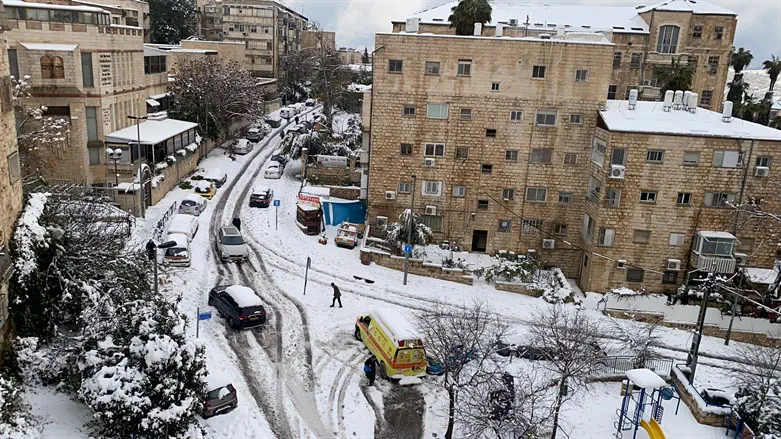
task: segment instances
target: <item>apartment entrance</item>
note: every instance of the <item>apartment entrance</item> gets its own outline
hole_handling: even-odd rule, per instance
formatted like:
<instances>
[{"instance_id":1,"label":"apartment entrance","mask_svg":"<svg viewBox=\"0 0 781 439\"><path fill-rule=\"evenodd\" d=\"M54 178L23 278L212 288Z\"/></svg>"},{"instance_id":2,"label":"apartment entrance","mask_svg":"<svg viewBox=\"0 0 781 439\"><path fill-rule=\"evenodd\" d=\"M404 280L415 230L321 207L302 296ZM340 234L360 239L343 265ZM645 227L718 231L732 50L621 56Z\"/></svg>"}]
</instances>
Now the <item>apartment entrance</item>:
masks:
<instances>
[{"instance_id":1,"label":"apartment entrance","mask_svg":"<svg viewBox=\"0 0 781 439\"><path fill-rule=\"evenodd\" d=\"M471 251L474 252L485 252L487 248L487 241L488 231L484 230L474 230L472 238Z\"/></svg>"}]
</instances>

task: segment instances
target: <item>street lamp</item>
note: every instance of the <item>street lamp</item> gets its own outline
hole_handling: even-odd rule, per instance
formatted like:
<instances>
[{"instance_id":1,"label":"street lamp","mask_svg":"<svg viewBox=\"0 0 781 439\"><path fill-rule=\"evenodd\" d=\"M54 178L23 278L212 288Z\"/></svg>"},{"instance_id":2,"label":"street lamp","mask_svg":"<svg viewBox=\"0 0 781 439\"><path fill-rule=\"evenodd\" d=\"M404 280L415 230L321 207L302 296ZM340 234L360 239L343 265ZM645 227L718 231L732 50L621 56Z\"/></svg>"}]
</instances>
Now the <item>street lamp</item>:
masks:
<instances>
[{"instance_id":1,"label":"street lamp","mask_svg":"<svg viewBox=\"0 0 781 439\"><path fill-rule=\"evenodd\" d=\"M108 159L113 160L114 162L114 167L116 183L116 187L119 184L118 179L118 175L117 164L118 160L122 159L123 151L119 148L114 149L110 148L106 148L106 152Z\"/></svg>"},{"instance_id":2,"label":"street lamp","mask_svg":"<svg viewBox=\"0 0 781 439\"><path fill-rule=\"evenodd\" d=\"M154 269L154 290L156 297L158 293L158 270L157 253L157 249L166 249L172 247L176 245L176 241L168 241L158 245L154 243L154 241L150 239L147 243L145 248L146 248L148 258L153 261Z\"/></svg>"}]
</instances>

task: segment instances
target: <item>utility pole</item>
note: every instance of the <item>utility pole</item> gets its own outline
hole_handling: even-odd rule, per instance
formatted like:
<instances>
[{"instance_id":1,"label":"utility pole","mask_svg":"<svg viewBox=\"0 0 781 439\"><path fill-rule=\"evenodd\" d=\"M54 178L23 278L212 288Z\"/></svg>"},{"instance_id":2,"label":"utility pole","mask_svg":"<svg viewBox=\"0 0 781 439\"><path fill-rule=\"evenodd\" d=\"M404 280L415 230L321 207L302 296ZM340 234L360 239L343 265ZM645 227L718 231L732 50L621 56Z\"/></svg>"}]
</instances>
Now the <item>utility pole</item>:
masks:
<instances>
[{"instance_id":1,"label":"utility pole","mask_svg":"<svg viewBox=\"0 0 781 439\"><path fill-rule=\"evenodd\" d=\"M407 285L408 270L409 260L410 254L412 250L412 243L411 238L413 221L414 213L414 207L416 187L416 177L414 174L412 177L412 204L411 204L407 227L407 242L410 251L405 251L404 274L403 285Z\"/></svg>"},{"instance_id":2,"label":"utility pole","mask_svg":"<svg viewBox=\"0 0 781 439\"><path fill-rule=\"evenodd\" d=\"M690 370L689 379L689 383L693 384L697 366L699 349L703 333L704 325L707 309L707 303L711 294L715 292L716 286L716 281L712 273L709 273L707 279L701 288L703 293L703 295L697 323L696 332L692 341L692 345L688 357L687 364Z\"/></svg>"},{"instance_id":3,"label":"utility pole","mask_svg":"<svg viewBox=\"0 0 781 439\"><path fill-rule=\"evenodd\" d=\"M135 121L137 129L137 135L138 159L140 164L141 156L141 148L140 121L148 119L148 116L138 116L128 115L127 118ZM139 166L138 178L139 182L139 188L141 196L141 206L142 218L145 218L146 201L146 196L145 187L143 179L143 174ZM152 164L153 170L155 165L154 160L154 145L152 145ZM132 149L131 151L131 163L132 161Z\"/></svg>"}]
</instances>

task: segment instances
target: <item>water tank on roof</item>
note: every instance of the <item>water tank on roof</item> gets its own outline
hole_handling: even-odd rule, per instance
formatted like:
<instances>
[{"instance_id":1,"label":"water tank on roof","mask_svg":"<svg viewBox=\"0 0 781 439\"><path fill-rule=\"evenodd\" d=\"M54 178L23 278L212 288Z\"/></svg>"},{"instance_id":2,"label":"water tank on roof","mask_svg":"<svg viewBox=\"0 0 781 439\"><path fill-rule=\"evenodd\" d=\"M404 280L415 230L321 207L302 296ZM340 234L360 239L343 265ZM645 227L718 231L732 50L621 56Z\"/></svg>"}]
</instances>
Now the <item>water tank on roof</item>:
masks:
<instances>
[{"instance_id":1,"label":"water tank on roof","mask_svg":"<svg viewBox=\"0 0 781 439\"><path fill-rule=\"evenodd\" d=\"M722 114L722 121L725 122L729 123L731 121L732 117L733 106L733 102L729 101L724 101L723 105Z\"/></svg>"},{"instance_id":2,"label":"water tank on roof","mask_svg":"<svg viewBox=\"0 0 781 439\"><path fill-rule=\"evenodd\" d=\"M638 98L638 90L636 89L632 89L629 94L628 107L629 110L634 110L636 106Z\"/></svg>"},{"instance_id":3,"label":"water tank on roof","mask_svg":"<svg viewBox=\"0 0 781 439\"><path fill-rule=\"evenodd\" d=\"M406 20L406 24L405 31L408 33L416 33L420 30L419 29L420 18L414 17L413 18L409 18Z\"/></svg>"},{"instance_id":4,"label":"water tank on roof","mask_svg":"<svg viewBox=\"0 0 781 439\"><path fill-rule=\"evenodd\" d=\"M698 105L698 94L693 92L689 94L688 105L688 111L691 113L695 113Z\"/></svg>"},{"instance_id":5,"label":"water tank on roof","mask_svg":"<svg viewBox=\"0 0 781 439\"><path fill-rule=\"evenodd\" d=\"M689 106L689 100L692 93L691 91L685 91L683 97L682 105L684 110L688 110Z\"/></svg>"},{"instance_id":6,"label":"water tank on roof","mask_svg":"<svg viewBox=\"0 0 781 439\"><path fill-rule=\"evenodd\" d=\"M482 33L482 23L477 22L475 23L474 24L474 30L473 35L476 36L480 36Z\"/></svg>"},{"instance_id":7,"label":"water tank on roof","mask_svg":"<svg viewBox=\"0 0 781 439\"><path fill-rule=\"evenodd\" d=\"M683 98L683 91L679 90L677 90L674 95L673 104L673 109L678 110L680 110L682 106Z\"/></svg>"},{"instance_id":8,"label":"water tank on roof","mask_svg":"<svg viewBox=\"0 0 781 439\"><path fill-rule=\"evenodd\" d=\"M665 93L663 103L663 111L667 111L668 112L671 110L673 102L674 95L674 91L668 89Z\"/></svg>"},{"instance_id":9,"label":"water tank on roof","mask_svg":"<svg viewBox=\"0 0 781 439\"><path fill-rule=\"evenodd\" d=\"M495 27L495 36L499 37L503 36L503 24L499 23L497 23Z\"/></svg>"}]
</instances>

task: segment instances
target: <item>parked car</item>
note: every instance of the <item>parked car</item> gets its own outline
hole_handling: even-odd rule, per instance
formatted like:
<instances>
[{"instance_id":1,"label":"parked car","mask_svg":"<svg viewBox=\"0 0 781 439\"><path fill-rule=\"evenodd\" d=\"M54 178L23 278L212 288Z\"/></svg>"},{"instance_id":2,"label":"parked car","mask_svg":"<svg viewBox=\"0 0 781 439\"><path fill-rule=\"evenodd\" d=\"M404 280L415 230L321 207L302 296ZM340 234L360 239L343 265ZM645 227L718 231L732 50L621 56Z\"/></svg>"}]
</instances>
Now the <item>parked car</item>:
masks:
<instances>
[{"instance_id":1,"label":"parked car","mask_svg":"<svg viewBox=\"0 0 781 439\"><path fill-rule=\"evenodd\" d=\"M192 175L191 180L196 181L200 181L204 180L213 182L218 189L227 182L227 174L219 168L213 168L206 170L200 170Z\"/></svg>"},{"instance_id":2,"label":"parked car","mask_svg":"<svg viewBox=\"0 0 781 439\"><path fill-rule=\"evenodd\" d=\"M282 168L279 164L275 162L271 162L267 167L264 172L264 177L268 179L277 179L281 178L282 174Z\"/></svg>"},{"instance_id":3,"label":"parked car","mask_svg":"<svg viewBox=\"0 0 781 439\"><path fill-rule=\"evenodd\" d=\"M269 207L273 198L273 190L267 187L263 186L253 187L252 192L250 196L249 207Z\"/></svg>"},{"instance_id":4,"label":"parked car","mask_svg":"<svg viewBox=\"0 0 781 439\"><path fill-rule=\"evenodd\" d=\"M428 356L426 357L427 363L427 375L442 376L445 372L445 368L443 364L433 359L433 357Z\"/></svg>"},{"instance_id":5,"label":"parked car","mask_svg":"<svg viewBox=\"0 0 781 439\"><path fill-rule=\"evenodd\" d=\"M213 182L206 180L201 180L193 182L194 192L204 198L208 199L212 199L216 193L216 186Z\"/></svg>"},{"instance_id":6,"label":"parked car","mask_svg":"<svg viewBox=\"0 0 781 439\"><path fill-rule=\"evenodd\" d=\"M269 118L265 118L264 121L272 128L278 128L281 126L281 122L278 120Z\"/></svg>"},{"instance_id":7,"label":"parked car","mask_svg":"<svg viewBox=\"0 0 781 439\"><path fill-rule=\"evenodd\" d=\"M197 217L186 214L177 214L174 215L168 228L168 234L181 234L186 236L190 242L198 231L199 223Z\"/></svg>"},{"instance_id":8,"label":"parked car","mask_svg":"<svg viewBox=\"0 0 781 439\"><path fill-rule=\"evenodd\" d=\"M224 285L213 288L210 292L208 298L208 304L216 308L219 314L225 318L229 326L233 329L240 329L262 325L267 322L267 316L266 311L260 299L251 288L245 286L235 285Z\"/></svg>"},{"instance_id":9,"label":"parked car","mask_svg":"<svg viewBox=\"0 0 781 439\"><path fill-rule=\"evenodd\" d=\"M288 164L288 159L285 155L279 154L274 154L270 159L271 162L275 162L280 164L282 168L286 167L287 162Z\"/></svg>"},{"instance_id":10,"label":"parked car","mask_svg":"<svg viewBox=\"0 0 781 439\"><path fill-rule=\"evenodd\" d=\"M247 133L246 135L246 139L251 142L256 143L260 141L264 136L264 134L261 129L257 128L250 128Z\"/></svg>"},{"instance_id":11,"label":"parked car","mask_svg":"<svg viewBox=\"0 0 781 439\"><path fill-rule=\"evenodd\" d=\"M249 153L254 149L254 144L247 139L238 139L233 147L233 153L239 155L244 155Z\"/></svg>"},{"instance_id":12,"label":"parked car","mask_svg":"<svg viewBox=\"0 0 781 439\"><path fill-rule=\"evenodd\" d=\"M248 250L240 231L235 226L224 226L226 227L221 227L218 233L216 245L218 253L222 261L245 261L248 257Z\"/></svg>"},{"instance_id":13,"label":"parked car","mask_svg":"<svg viewBox=\"0 0 781 439\"><path fill-rule=\"evenodd\" d=\"M296 113L294 109L289 107L285 107L281 109L280 108L279 113L280 117L285 119L289 119L295 116Z\"/></svg>"},{"instance_id":14,"label":"parked car","mask_svg":"<svg viewBox=\"0 0 781 439\"><path fill-rule=\"evenodd\" d=\"M501 340L497 341L497 354L504 357L508 357L512 356L517 357L518 355L517 346L514 344L508 344Z\"/></svg>"},{"instance_id":15,"label":"parked car","mask_svg":"<svg viewBox=\"0 0 781 439\"><path fill-rule=\"evenodd\" d=\"M343 222L338 228L334 242L337 246L342 247L353 249L357 245L358 241L358 225L346 222Z\"/></svg>"},{"instance_id":16,"label":"parked car","mask_svg":"<svg viewBox=\"0 0 781 439\"><path fill-rule=\"evenodd\" d=\"M192 193L185 196L185 198L181 201L179 206L178 213L198 216L206 209L207 200L199 195Z\"/></svg>"},{"instance_id":17,"label":"parked car","mask_svg":"<svg viewBox=\"0 0 781 439\"><path fill-rule=\"evenodd\" d=\"M180 266L189 267L191 263L191 252L189 240L187 236L179 233L172 233L167 236L164 242L173 241L177 244L172 247L166 248L163 257L163 262L168 265L173 266Z\"/></svg>"},{"instance_id":18,"label":"parked car","mask_svg":"<svg viewBox=\"0 0 781 439\"><path fill-rule=\"evenodd\" d=\"M310 98L305 101L305 106L310 107L311 107L315 106L316 102L315 99Z\"/></svg>"},{"instance_id":19,"label":"parked car","mask_svg":"<svg viewBox=\"0 0 781 439\"><path fill-rule=\"evenodd\" d=\"M528 346L517 346L516 350L518 358L524 358L530 360L548 360L553 358L554 354L548 349L542 347Z\"/></svg>"},{"instance_id":20,"label":"parked car","mask_svg":"<svg viewBox=\"0 0 781 439\"><path fill-rule=\"evenodd\" d=\"M232 384L226 384L228 385L218 387L208 391L204 403L202 410L202 417L206 419L219 414L226 413L236 408L238 404L237 392Z\"/></svg>"}]
</instances>

